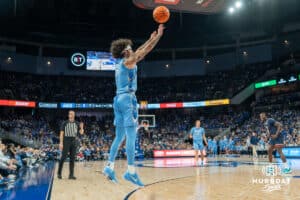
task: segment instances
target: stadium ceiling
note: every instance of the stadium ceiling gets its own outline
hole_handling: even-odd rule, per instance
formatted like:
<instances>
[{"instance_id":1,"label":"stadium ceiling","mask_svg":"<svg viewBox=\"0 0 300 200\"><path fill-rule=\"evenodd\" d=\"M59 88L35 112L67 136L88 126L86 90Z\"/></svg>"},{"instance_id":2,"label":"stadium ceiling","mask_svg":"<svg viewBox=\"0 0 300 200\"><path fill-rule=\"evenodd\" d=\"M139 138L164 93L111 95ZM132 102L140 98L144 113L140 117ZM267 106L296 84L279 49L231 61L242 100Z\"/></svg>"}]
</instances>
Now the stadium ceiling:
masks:
<instances>
[{"instance_id":1,"label":"stadium ceiling","mask_svg":"<svg viewBox=\"0 0 300 200\"><path fill-rule=\"evenodd\" d=\"M57 43L62 45L85 46L96 48L108 49L111 40L120 37L128 37L132 38L139 44L146 39L156 26L152 18L151 6L147 9L142 9L137 4L138 0L121 0L117 1L107 0L20 0L13 1L9 0L0 0L0 26L1 24L0 36L15 39L27 40L33 42L38 42ZM206 0L201 0L199 5L209 2L212 3L208 4L210 14L208 15L202 11L197 13L185 12L185 10L173 10L170 21L166 25L166 33L162 41L159 45L159 48L181 48L200 47L204 45L215 45L233 43L240 37L244 40L252 40L270 38L277 34L281 34L286 26L292 24L299 25L300 21L300 0L290 0L286 1L278 0L242 0L243 6L240 11L233 14L227 12L229 6L235 2L235 0L222 1ZM189 2L193 0L182 0L179 2ZM296 28L295 31L300 31L300 28ZM243 38L244 34L248 37Z\"/></svg>"}]
</instances>

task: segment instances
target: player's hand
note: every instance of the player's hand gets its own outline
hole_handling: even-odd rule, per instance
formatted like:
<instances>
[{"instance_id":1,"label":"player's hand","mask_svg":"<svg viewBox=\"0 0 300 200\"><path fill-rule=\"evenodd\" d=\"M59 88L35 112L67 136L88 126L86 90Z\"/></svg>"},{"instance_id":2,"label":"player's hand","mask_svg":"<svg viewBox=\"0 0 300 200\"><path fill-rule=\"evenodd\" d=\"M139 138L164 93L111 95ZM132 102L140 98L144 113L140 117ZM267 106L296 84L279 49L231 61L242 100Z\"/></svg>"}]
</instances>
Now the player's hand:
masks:
<instances>
[{"instance_id":1,"label":"player's hand","mask_svg":"<svg viewBox=\"0 0 300 200\"><path fill-rule=\"evenodd\" d=\"M63 148L63 144L59 144L59 148L62 152Z\"/></svg>"},{"instance_id":2,"label":"player's hand","mask_svg":"<svg viewBox=\"0 0 300 200\"><path fill-rule=\"evenodd\" d=\"M157 36L162 36L165 28L163 24L160 24L157 31Z\"/></svg>"}]
</instances>

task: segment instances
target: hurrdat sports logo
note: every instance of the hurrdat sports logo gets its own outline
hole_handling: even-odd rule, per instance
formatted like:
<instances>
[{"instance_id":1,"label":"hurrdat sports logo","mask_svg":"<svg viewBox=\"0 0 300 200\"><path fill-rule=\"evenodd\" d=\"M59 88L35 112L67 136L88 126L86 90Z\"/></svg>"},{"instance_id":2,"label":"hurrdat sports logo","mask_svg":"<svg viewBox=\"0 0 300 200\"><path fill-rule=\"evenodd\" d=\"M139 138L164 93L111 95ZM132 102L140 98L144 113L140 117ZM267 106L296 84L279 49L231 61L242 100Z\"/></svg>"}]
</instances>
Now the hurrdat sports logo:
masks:
<instances>
[{"instance_id":1,"label":"hurrdat sports logo","mask_svg":"<svg viewBox=\"0 0 300 200\"><path fill-rule=\"evenodd\" d=\"M261 174L262 176L258 178L252 178L252 184L257 184L262 185L262 191L267 192L271 192L276 190L280 190L283 189L281 188L290 184L290 177L283 176L280 165L272 164L268 164L270 165L263 166L261 170Z\"/></svg>"}]
</instances>

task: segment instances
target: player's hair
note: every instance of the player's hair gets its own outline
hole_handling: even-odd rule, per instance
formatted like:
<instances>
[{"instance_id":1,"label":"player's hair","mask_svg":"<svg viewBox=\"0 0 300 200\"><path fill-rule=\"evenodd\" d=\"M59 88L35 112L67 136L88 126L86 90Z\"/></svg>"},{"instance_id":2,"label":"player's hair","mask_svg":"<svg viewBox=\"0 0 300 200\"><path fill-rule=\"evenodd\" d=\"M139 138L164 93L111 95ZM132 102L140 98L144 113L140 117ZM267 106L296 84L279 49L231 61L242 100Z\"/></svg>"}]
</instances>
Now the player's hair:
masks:
<instances>
[{"instance_id":1,"label":"player's hair","mask_svg":"<svg viewBox=\"0 0 300 200\"><path fill-rule=\"evenodd\" d=\"M116 39L118 40L114 40L111 44L110 51L111 52L113 57L116 58L121 58L123 57L123 53L124 49L129 45L132 46L133 43L132 42L130 39Z\"/></svg>"}]
</instances>

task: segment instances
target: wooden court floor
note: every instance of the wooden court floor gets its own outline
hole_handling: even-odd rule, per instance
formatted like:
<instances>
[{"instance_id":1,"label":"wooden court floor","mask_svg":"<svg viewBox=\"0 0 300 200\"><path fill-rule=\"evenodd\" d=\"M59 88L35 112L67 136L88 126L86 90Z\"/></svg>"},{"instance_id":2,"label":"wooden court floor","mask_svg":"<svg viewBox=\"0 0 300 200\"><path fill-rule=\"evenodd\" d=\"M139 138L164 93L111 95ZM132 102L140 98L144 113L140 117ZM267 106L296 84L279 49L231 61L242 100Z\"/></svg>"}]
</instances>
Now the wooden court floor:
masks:
<instances>
[{"instance_id":1,"label":"wooden court floor","mask_svg":"<svg viewBox=\"0 0 300 200\"><path fill-rule=\"evenodd\" d=\"M132 200L210 200L219 200L236 199L241 200L248 199L267 200L265 199L276 200L300 200L300 159L296 160L290 160L294 172L289 176L279 174L280 169L279 164L274 164L270 171L266 170L269 165L265 159L254 160L245 156L240 158L209 158L205 167L191 167L192 159L172 159L164 160L139 162L138 172L146 186L143 188L138 188L123 180L122 175L125 171L127 166L125 160L117 161L115 165L117 176L119 180L119 184L114 184L110 182L98 171L103 169L105 162L76 163L75 172L77 180L73 181L67 179L68 175L68 164L65 162L63 173L63 180L58 180L55 175L52 191L52 200L121 200L125 199Z\"/></svg>"}]
</instances>

